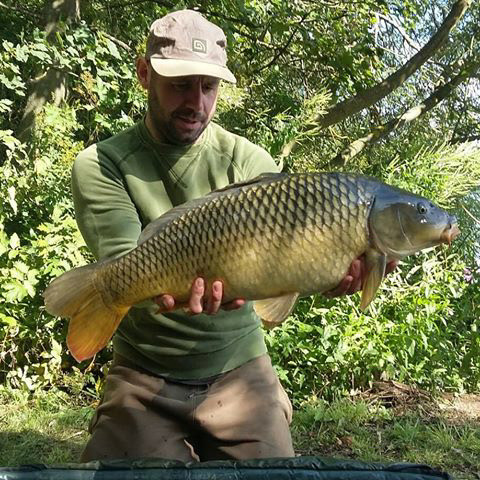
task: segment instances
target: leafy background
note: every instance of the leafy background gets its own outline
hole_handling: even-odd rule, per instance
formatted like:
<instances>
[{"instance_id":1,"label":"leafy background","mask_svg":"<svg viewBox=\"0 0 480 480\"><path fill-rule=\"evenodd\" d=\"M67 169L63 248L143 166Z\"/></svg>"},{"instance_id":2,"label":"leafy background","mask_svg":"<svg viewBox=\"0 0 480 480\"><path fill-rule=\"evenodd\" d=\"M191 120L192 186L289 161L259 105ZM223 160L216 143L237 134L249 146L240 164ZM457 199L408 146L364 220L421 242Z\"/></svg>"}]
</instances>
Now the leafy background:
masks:
<instances>
[{"instance_id":1,"label":"leafy background","mask_svg":"<svg viewBox=\"0 0 480 480\"><path fill-rule=\"evenodd\" d=\"M317 122L333 105L376 85L410 58L434 34L456 1L320 1L157 2L85 1L74 15L54 11L52 1L29 0L1 3L0 106L0 380L5 384L32 390L58 386L74 394L99 395L112 350L105 349L91 362L76 364L65 347L66 322L44 312L42 292L48 283L62 272L92 260L75 225L70 194L70 170L77 153L91 143L106 138L142 118L146 98L135 80L134 59L143 52L146 32L152 20L176 8L197 8L227 32L230 64L238 79L237 87L222 86L216 121L266 148L288 171L339 170L366 173L428 197L457 214L463 234L452 248L425 252L407 259L385 282L371 309L360 313L358 296L332 300L317 296L302 300L288 322L266 334L267 344L280 377L297 405L316 397L333 398L367 388L377 379L393 379L436 391L480 391L479 194L474 192L480 183L479 112L478 47L479 4L474 1L440 50L433 53L427 63L382 100L324 129ZM334 157L355 140L421 102L464 68L465 78L435 108L363 149L357 156L340 162ZM286 154L286 146L293 142L296 146Z\"/></svg>"}]
</instances>

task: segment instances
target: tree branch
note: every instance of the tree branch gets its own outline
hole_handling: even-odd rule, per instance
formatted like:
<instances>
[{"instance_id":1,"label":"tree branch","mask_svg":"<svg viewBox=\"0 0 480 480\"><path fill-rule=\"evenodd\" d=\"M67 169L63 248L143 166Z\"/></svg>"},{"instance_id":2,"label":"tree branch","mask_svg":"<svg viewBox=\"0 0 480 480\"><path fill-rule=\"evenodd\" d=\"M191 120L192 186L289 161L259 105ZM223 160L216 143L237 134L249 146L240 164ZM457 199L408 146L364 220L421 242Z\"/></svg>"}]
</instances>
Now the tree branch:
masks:
<instances>
[{"instance_id":1,"label":"tree branch","mask_svg":"<svg viewBox=\"0 0 480 480\"><path fill-rule=\"evenodd\" d=\"M406 42L410 47L416 50L420 50L420 46L410 38L407 34L405 30L397 21L386 16L380 13L377 13L377 16L386 22L392 25L400 34Z\"/></svg>"},{"instance_id":2,"label":"tree branch","mask_svg":"<svg viewBox=\"0 0 480 480\"><path fill-rule=\"evenodd\" d=\"M105 37L109 39L114 43L126 50L130 52L134 51L133 50L129 45L122 41L105 32L103 32L103 35L105 35Z\"/></svg>"},{"instance_id":3,"label":"tree branch","mask_svg":"<svg viewBox=\"0 0 480 480\"><path fill-rule=\"evenodd\" d=\"M130 52L134 51L133 50L128 44L105 32L105 31L95 27L90 27L91 30L105 36L107 38L122 48Z\"/></svg>"},{"instance_id":4,"label":"tree branch","mask_svg":"<svg viewBox=\"0 0 480 480\"><path fill-rule=\"evenodd\" d=\"M416 71L445 44L451 31L456 25L470 5L472 0L457 0L442 25L425 46L399 69L382 82L361 92L353 97L337 104L330 109L326 115L317 117L317 121L320 127L325 128L337 123L371 105L383 98L397 88Z\"/></svg>"},{"instance_id":5,"label":"tree branch","mask_svg":"<svg viewBox=\"0 0 480 480\"><path fill-rule=\"evenodd\" d=\"M293 39L298 30L303 22L309 14L307 11L302 17L294 29L284 46L279 49L279 50L270 61L253 72L253 74L257 74L273 65L283 53L287 50Z\"/></svg>"},{"instance_id":6,"label":"tree branch","mask_svg":"<svg viewBox=\"0 0 480 480\"><path fill-rule=\"evenodd\" d=\"M366 136L359 139L353 142L329 162L330 165L338 167L343 165L357 155L367 147L375 143L385 137L393 130L402 127L406 124L412 122L432 109L452 93L453 90L461 83L476 73L480 67L480 62L472 62L448 82L437 88L432 93L423 103L411 108L401 116L393 119L383 125L377 127Z\"/></svg>"}]
</instances>

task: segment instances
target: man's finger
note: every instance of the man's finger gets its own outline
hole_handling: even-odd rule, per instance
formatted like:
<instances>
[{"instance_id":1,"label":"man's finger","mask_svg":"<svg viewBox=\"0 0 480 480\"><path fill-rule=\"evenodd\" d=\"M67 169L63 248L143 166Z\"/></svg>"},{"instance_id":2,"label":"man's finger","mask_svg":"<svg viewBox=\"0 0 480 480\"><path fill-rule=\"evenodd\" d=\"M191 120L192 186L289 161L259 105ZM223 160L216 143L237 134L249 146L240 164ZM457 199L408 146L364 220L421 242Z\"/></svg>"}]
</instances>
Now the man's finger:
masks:
<instances>
[{"instance_id":1,"label":"man's finger","mask_svg":"<svg viewBox=\"0 0 480 480\"><path fill-rule=\"evenodd\" d=\"M208 296L206 308L206 313L211 314L216 314L221 306L223 295L223 286L222 282L217 280L213 282L211 289L211 294Z\"/></svg>"},{"instance_id":2,"label":"man's finger","mask_svg":"<svg viewBox=\"0 0 480 480\"><path fill-rule=\"evenodd\" d=\"M363 285L363 281L362 277L357 277L353 279L351 284L349 288L346 293L348 295L354 294L355 293L361 290Z\"/></svg>"},{"instance_id":3,"label":"man's finger","mask_svg":"<svg viewBox=\"0 0 480 480\"><path fill-rule=\"evenodd\" d=\"M362 287L363 281L363 262L359 259L355 259L352 263L349 270L349 275L353 278L348 288L344 293L348 295L358 292Z\"/></svg>"},{"instance_id":4,"label":"man's finger","mask_svg":"<svg viewBox=\"0 0 480 480\"><path fill-rule=\"evenodd\" d=\"M192 285L191 294L189 302L189 307L190 311L194 314L202 313L203 309L203 303L205 291L205 283L203 278L197 278Z\"/></svg>"},{"instance_id":5,"label":"man's finger","mask_svg":"<svg viewBox=\"0 0 480 480\"><path fill-rule=\"evenodd\" d=\"M386 268L385 274L391 273L394 269L395 270L398 265L399 262L395 260L394 260L387 263Z\"/></svg>"},{"instance_id":6,"label":"man's finger","mask_svg":"<svg viewBox=\"0 0 480 480\"><path fill-rule=\"evenodd\" d=\"M361 267L362 261L361 263L360 259L355 259L351 264L348 273L351 276L355 279L361 276Z\"/></svg>"},{"instance_id":7,"label":"man's finger","mask_svg":"<svg viewBox=\"0 0 480 480\"><path fill-rule=\"evenodd\" d=\"M170 295L166 294L167 295L161 295L153 298L154 301L159 307L156 313L161 313L170 311L174 309L175 307L175 302L174 298Z\"/></svg>"},{"instance_id":8,"label":"man's finger","mask_svg":"<svg viewBox=\"0 0 480 480\"><path fill-rule=\"evenodd\" d=\"M235 310L242 307L244 304L245 306L246 300L244 299L236 299L234 300L226 303L222 305L222 309L227 310Z\"/></svg>"},{"instance_id":9,"label":"man's finger","mask_svg":"<svg viewBox=\"0 0 480 480\"><path fill-rule=\"evenodd\" d=\"M352 276L348 275L344 277L338 286L331 290L323 293L323 295L329 298L340 296L346 294L349 290L352 284L353 278Z\"/></svg>"}]
</instances>

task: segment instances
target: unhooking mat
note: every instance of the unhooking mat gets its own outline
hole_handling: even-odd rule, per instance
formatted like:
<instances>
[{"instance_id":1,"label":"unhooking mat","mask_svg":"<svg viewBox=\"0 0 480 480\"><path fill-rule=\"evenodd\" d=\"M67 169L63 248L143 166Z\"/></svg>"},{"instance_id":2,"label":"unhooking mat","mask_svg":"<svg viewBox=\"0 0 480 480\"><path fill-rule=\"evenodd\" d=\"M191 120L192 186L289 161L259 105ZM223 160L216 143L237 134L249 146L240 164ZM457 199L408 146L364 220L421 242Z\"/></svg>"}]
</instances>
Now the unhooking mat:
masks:
<instances>
[{"instance_id":1,"label":"unhooking mat","mask_svg":"<svg viewBox=\"0 0 480 480\"><path fill-rule=\"evenodd\" d=\"M144 480L324 480L437 480L441 479L452 480L449 475L425 465L402 463L384 464L318 457L297 457L291 458L263 459L239 461L213 461L201 463L186 463L153 459L127 461L123 460L47 466L43 465L29 465L13 468L0 468L0 480Z\"/></svg>"}]
</instances>

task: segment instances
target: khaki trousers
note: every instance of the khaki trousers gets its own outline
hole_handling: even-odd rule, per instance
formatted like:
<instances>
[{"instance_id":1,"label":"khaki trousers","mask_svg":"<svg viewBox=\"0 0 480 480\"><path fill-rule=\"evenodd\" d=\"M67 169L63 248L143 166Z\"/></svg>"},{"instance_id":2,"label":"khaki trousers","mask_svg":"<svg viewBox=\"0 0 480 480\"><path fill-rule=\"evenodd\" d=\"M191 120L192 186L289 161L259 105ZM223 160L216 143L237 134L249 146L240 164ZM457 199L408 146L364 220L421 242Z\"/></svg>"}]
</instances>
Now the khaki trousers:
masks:
<instances>
[{"instance_id":1,"label":"khaki trousers","mask_svg":"<svg viewBox=\"0 0 480 480\"><path fill-rule=\"evenodd\" d=\"M186 461L197 461L281 457L290 457L294 455L289 427L292 416L292 406L273 369L268 355L263 355L209 382L199 385L188 385L172 382L126 366L117 358L108 374L104 397L90 425L91 437L82 455L82 462L105 459L153 457Z\"/></svg>"}]
</instances>

